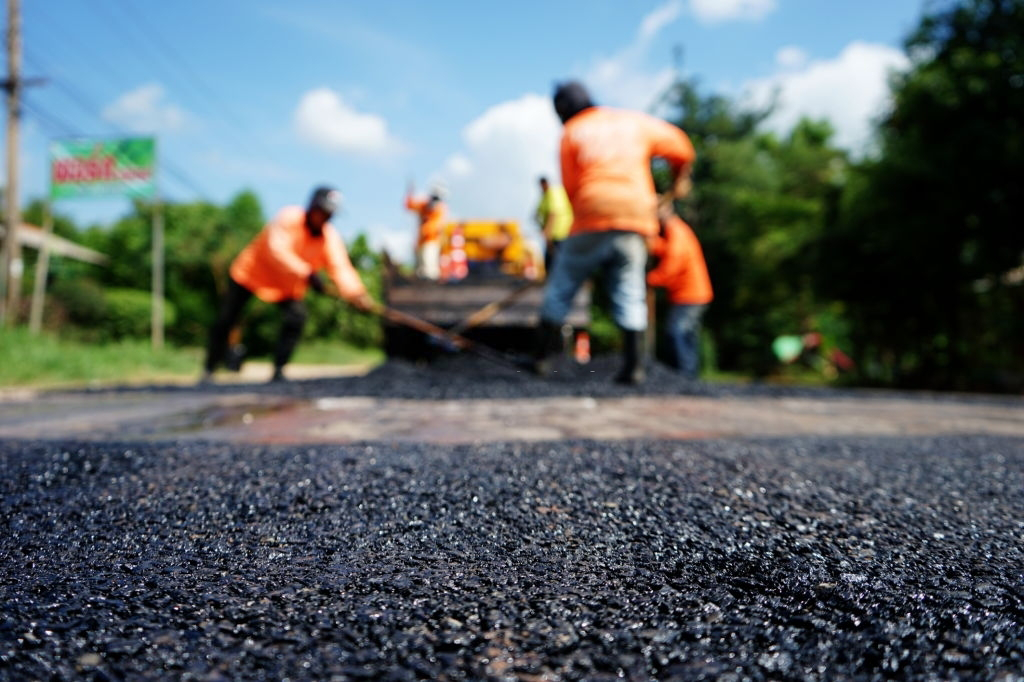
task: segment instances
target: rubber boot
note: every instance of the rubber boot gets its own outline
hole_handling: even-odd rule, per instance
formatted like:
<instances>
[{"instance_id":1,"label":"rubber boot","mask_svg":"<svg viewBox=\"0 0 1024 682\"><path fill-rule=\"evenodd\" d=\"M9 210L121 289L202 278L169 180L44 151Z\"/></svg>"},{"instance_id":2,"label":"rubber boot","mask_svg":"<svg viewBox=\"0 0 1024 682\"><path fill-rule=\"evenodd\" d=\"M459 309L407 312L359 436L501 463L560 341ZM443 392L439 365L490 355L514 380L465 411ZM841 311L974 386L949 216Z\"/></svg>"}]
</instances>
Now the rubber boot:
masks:
<instances>
[{"instance_id":1,"label":"rubber boot","mask_svg":"<svg viewBox=\"0 0 1024 682\"><path fill-rule=\"evenodd\" d=\"M623 330L623 365L614 380L617 384L632 385L640 385L646 380L644 355L645 347L645 332Z\"/></svg>"},{"instance_id":2,"label":"rubber boot","mask_svg":"<svg viewBox=\"0 0 1024 682\"><path fill-rule=\"evenodd\" d=\"M554 361L562 350L562 325L542 321L538 327L535 345L535 353L531 368L535 374L542 377L546 376L551 372Z\"/></svg>"}]
</instances>

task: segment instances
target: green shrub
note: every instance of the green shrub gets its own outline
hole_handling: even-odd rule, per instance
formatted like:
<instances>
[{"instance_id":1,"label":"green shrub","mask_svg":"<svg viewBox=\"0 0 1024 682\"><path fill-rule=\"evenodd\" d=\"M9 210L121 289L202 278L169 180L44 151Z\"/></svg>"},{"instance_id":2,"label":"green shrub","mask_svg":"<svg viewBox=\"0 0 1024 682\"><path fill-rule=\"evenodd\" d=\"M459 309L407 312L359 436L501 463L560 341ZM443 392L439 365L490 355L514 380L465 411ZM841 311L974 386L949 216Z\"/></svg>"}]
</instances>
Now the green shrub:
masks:
<instances>
[{"instance_id":1,"label":"green shrub","mask_svg":"<svg viewBox=\"0 0 1024 682\"><path fill-rule=\"evenodd\" d=\"M106 306L102 323L106 340L118 340L132 338L147 338L151 333L152 305L152 294L147 291L114 288L105 290L104 295ZM165 300L163 307L165 329L174 325L176 317L174 305Z\"/></svg>"},{"instance_id":2,"label":"green shrub","mask_svg":"<svg viewBox=\"0 0 1024 682\"><path fill-rule=\"evenodd\" d=\"M145 339L151 335L152 299L151 291L120 288L104 288L93 280L82 278L58 281L52 288L52 299L63 309L68 323L72 326L71 335L81 340L91 342L107 342L125 339ZM172 328L177 317L175 307L165 299L164 306L164 328Z\"/></svg>"}]
</instances>

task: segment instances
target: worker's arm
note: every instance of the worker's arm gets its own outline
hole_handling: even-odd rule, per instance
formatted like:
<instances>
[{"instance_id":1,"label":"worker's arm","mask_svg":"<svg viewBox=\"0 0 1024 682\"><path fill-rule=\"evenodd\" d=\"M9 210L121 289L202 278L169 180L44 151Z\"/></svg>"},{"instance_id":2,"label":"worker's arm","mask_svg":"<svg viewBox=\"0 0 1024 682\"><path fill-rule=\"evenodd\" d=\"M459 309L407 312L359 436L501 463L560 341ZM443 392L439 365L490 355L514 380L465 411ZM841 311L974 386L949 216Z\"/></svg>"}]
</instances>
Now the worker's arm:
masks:
<instances>
[{"instance_id":1,"label":"worker's arm","mask_svg":"<svg viewBox=\"0 0 1024 682\"><path fill-rule=\"evenodd\" d=\"M563 135L560 147L560 162L562 183L571 205L577 193L579 182L579 174L577 161L575 152L568 137Z\"/></svg>"},{"instance_id":2,"label":"worker's arm","mask_svg":"<svg viewBox=\"0 0 1024 682\"><path fill-rule=\"evenodd\" d=\"M677 126L662 120L651 117L651 151L653 156L664 158L669 164L673 178L671 193L672 198L677 199L686 197L692 189L692 182L691 178L693 165L696 159L696 153L689 136Z\"/></svg>"},{"instance_id":3,"label":"worker's arm","mask_svg":"<svg viewBox=\"0 0 1024 682\"><path fill-rule=\"evenodd\" d=\"M345 246L337 232L332 228L325 227L324 233L325 245L325 252L328 273L337 289L339 297L361 310L370 310L375 304L369 295L363 282L358 272L352 264Z\"/></svg>"}]
</instances>

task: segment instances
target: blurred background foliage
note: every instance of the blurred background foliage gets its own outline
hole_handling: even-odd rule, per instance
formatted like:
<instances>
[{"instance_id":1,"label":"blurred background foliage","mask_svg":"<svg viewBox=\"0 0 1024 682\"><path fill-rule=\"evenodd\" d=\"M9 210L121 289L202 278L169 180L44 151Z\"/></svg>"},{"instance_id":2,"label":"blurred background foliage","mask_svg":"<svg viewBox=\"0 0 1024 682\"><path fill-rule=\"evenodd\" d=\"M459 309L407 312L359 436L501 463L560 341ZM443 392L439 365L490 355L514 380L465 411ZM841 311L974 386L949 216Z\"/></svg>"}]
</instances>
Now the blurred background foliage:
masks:
<instances>
[{"instance_id":1,"label":"blurred background foliage","mask_svg":"<svg viewBox=\"0 0 1024 682\"><path fill-rule=\"evenodd\" d=\"M762 378L787 373L772 352L772 341L782 335L822 334L824 350L841 350L853 363L840 371L823 355L826 379L850 384L938 389L1021 390L1024 385L1024 131L1024 0L966 0L933 4L905 43L912 68L891 78L892 106L876 123L873 149L860 159L835 146L829 122L803 119L782 137L762 129L771 109L751 110L721 95L704 93L696 79L677 81L663 96L660 109L692 137L698 153L693 195L676 205L703 244L716 295L705 317L703 346L705 369ZM100 267L53 259L46 325L94 342L147 336L153 204L137 202L131 212L112 226L77 227L67 216L56 216L55 232L110 256L110 266ZM244 190L223 207L203 202L165 204L167 336L171 344L202 346L225 289L229 262L262 227L267 216L256 195ZM382 343L379 322L338 302L311 294L306 338L333 339L368 347ZM278 320L272 308L254 301L247 310L243 334L252 355L268 353L276 337ZM351 256L375 297L381 294L381 258L362 235L348 245ZM618 339L613 324L595 309L594 350L611 349ZM44 206L38 200L25 208L25 221L40 225ZM29 259L25 287L32 291L32 263Z\"/></svg>"}]
</instances>

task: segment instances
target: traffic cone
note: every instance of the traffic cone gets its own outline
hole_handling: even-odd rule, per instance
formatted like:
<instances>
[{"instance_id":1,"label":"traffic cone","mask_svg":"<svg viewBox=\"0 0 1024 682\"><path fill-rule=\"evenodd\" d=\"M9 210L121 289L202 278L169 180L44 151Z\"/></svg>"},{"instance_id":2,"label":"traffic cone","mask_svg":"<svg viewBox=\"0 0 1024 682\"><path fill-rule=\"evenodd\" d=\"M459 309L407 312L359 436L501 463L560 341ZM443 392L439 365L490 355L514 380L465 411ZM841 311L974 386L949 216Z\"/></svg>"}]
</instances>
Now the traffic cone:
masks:
<instances>
[{"instance_id":1,"label":"traffic cone","mask_svg":"<svg viewBox=\"0 0 1024 682\"><path fill-rule=\"evenodd\" d=\"M591 358L590 349L590 341L588 331L582 330L577 333L574 348L574 356L577 363L581 364L585 364L589 362Z\"/></svg>"},{"instance_id":2,"label":"traffic cone","mask_svg":"<svg viewBox=\"0 0 1024 682\"><path fill-rule=\"evenodd\" d=\"M450 275L450 279L464 279L468 274L468 262L465 247L465 238L463 233L461 227L457 227L453 233L450 240L450 266L451 270Z\"/></svg>"}]
</instances>

